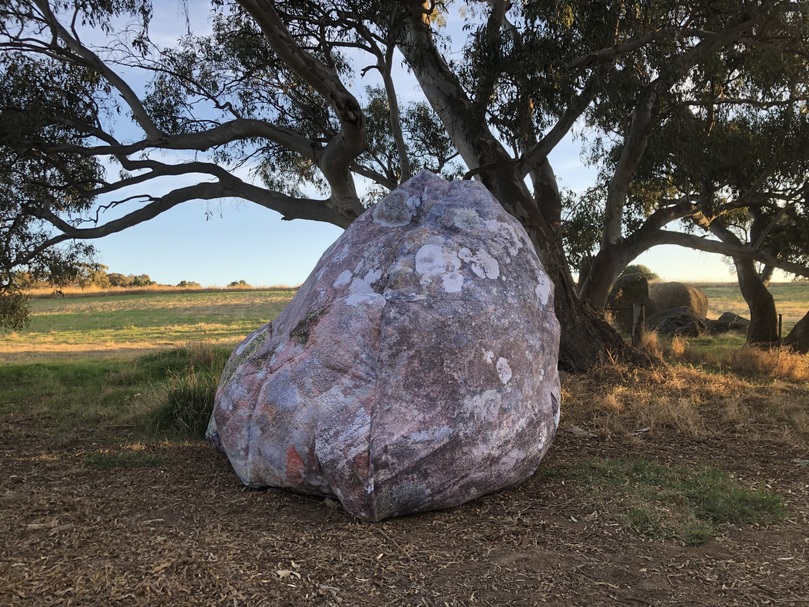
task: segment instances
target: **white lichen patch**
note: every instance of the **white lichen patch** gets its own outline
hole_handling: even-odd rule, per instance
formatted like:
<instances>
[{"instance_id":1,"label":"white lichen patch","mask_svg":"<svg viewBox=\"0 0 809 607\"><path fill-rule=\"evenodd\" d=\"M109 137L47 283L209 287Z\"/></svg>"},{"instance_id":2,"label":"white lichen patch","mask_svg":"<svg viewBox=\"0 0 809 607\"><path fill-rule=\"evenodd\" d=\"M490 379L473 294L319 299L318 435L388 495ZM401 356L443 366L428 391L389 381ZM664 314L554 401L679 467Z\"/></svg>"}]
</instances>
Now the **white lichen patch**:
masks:
<instances>
[{"instance_id":1,"label":"white lichen patch","mask_svg":"<svg viewBox=\"0 0 809 607\"><path fill-rule=\"evenodd\" d=\"M353 273L349 270L344 270L337 278L333 284L333 287L337 288L345 285L349 283L353 277Z\"/></svg>"},{"instance_id":2,"label":"white lichen patch","mask_svg":"<svg viewBox=\"0 0 809 607\"><path fill-rule=\"evenodd\" d=\"M501 357L497 359L496 368L500 381L505 385L510 381L512 377L512 371L508 362L506 358Z\"/></svg>"},{"instance_id":3,"label":"white lichen patch","mask_svg":"<svg viewBox=\"0 0 809 607\"><path fill-rule=\"evenodd\" d=\"M475 395L464 400L464 411L476 422L491 422L495 420L501 407L502 401L501 395L495 390L487 390L481 394Z\"/></svg>"},{"instance_id":4,"label":"white lichen patch","mask_svg":"<svg viewBox=\"0 0 809 607\"><path fill-rule=\"evenodd\" d=\"M508 251L512 256L517 254L524 244L513 226L507 223L495 220L488 220L484 223L488 230L495 234L497 239L501 241L506 247Z\"/></svg>"},{"instance_id":5,"label":"white lichen patch","mask_svg":"<svg viewBox=\"0 0 809 607\"><path fill-rule=\"evenodd\" d=\"M443 286L446 293L457 293L462 291L464 280L463 275L457 271L444 275L442 278Z\"/></svg>"},{"instance_id":6,"label":"white lichen patch","mask_svg":"<svg viewBox=\"0 0 809 607\"><path fill-rule=\"evenodd\" d=\"M493 362L494 358L494 352L489 350L482 350L483 354L483 358L484 360L487 364L491 364Z\"/></svg>"},{"instance_id":7,"label":"white lichen patch","mask_svg":"<svg viewBox=\"0 0 809 607\"><path fill-rule=\"evenodd\" d=\"M369 271L363 277L355 276L351 282L349 289L349 295L345 300L348 305L356 306L362 303L372 303L379 297L382 301L384 306L385 298L373 289L373 283L380 279L382 275L382 270L377 268Z\"/></svg>"},{"instance_id":8,"label":"white lichen patch","mask_svg":"<svg viewBox=\"0 0 809 607\"><path fill-rule=\"evenodd\" d=\"M441 246L432 244L424 244L417 252L415 256L415 268L417 273L421 275L420 283L425 286L431 283L434 278L440 277L445 291L450 292L459 292L464 280L458 271L461 266L461 261L455 252L444 250Z\"/></svg>"},{"instance_id":9,"label":"white lichen patch","mask_svg":"<svg viewBox=\"0 0 809 607\"><path fill-rule=\"evenodd\" d=\"M411 222L416 213L419 201L418 198L409 197L407 193L403 191L394 191L376 205L371 212L372 217L374 222L385 227L398 227L406 225Z\"/></svg>"},{"instance_id":10,"label":"white lichen patch","mask_svg":"<svg viewBox=\"0 0 809 607\"><path fill-rule=\"evenodd\" d=\"M439 427L419 430L410 434L408 438L410 442L417 443L435 441L445 441L451 436L452 432L449 426L444 425Z\"/></svg>"},{"instance_id":11,"label":"white lichen patch","mask_svg":"<svg viewBox=\"0 0 809 607\"><path fill-rule=\"evenodd\" d=\"M355 307L362 304L378 306L383 306L388 302L383 295L372 292L370 293L359 293L351 294L344 300L346 304Z\"/></svg>"},{"instance_id":12,"label":"white lichen patch","mask_svg":"<svg viewBox=\"0 0 809 607\"><path fill-rule=\"evenodd\" d=\"M538 276L538 283L535 289L535 293L541 306L546 306L552 293L553 286L549 278L545 274Z\"/></svg>"},{"instance_id":13,"label":"white lichen patch","mask_svg":"<svg viewBox=\"0 0 809 607\"><path fill-rule=\"evenodd\" d=\"M500 272L499 265L496 259L489 254L485 249L481 249L473 254L471 250L464 247L458 252L458 256L461 260L470 264L473 272L479 277L484 278L495 279L500 276Z\"/></svg>"},{"instance_id":14,"label":"white lichen patch","mask_svg":"<svg viewBox=\"0 0 809 607\"><path fill-rule=\"evenodd\" d=\"M349 288L350 293L370 292L374 292L372 284L382 277L382 270L377 268L369 271L362 277L354 277Z\"/></svg>"},{"instance_id":15,"label":"white lichen patch","mask_svg":"<svg viewBox=\"0 0 809 607\"><path fill-rule=\"evenodd\" d=\"M467 231L471 231L479 228L480 222L480 216L474 209L466 208L453 209L451 219L452 225L461 230Z\"/></svg>"}]
</instances>

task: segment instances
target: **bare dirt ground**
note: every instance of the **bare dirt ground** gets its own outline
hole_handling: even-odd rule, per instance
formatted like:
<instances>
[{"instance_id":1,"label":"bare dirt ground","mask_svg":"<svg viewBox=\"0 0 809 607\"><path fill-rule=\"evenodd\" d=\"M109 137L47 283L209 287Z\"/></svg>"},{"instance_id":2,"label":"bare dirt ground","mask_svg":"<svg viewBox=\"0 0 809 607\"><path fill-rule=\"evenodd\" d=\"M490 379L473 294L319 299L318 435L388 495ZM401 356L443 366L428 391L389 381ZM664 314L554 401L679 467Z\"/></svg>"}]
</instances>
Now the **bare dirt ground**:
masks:
<instances>
[{"instance_id":1,"label":"bare dirt ground","mask_svg":"<svg viewBox=\"0 0 809 607\"><path fill-rule=\"evenodd\" d=\"M589 457L645 456L663 462L693 465L709 462L735 474L742 483L765 483L786 498L790 514L778 524L724 529L717 539L698 547L683 546L675 540L648 540L583 508L573 483L536 476L520 486L453 509L371 524L349 518L336 502L275 491L245 491L224 458L204 443L146 445L138 457L154 456L152 467L97 469L87 457L105 446L77 436L58 439L40 420L18 416L0 419L0 605L220 605L224 606L369 605L446 606L507 605L809 605L809 470L794 450L741 436L694 441L672 433L638 438L581 438L561 431L544 464L573 463ZM110 439L109 448L120 449L123 443Z\"/></svg>"}]
</instances>

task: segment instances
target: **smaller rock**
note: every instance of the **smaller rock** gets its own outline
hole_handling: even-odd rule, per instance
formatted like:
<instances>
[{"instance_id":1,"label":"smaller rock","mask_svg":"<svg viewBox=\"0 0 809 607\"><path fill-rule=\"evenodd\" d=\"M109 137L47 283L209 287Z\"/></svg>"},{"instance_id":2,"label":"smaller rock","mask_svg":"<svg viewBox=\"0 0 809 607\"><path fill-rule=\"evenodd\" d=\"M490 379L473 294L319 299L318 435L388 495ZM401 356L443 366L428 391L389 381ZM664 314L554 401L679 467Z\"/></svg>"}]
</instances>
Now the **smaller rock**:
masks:
<instances>
[{"instance_id":1,"label":"smaller rock","mask_svg":"<svg viewBox=\"0 0 809 607\"><path fill-rule=\"evenodd\" d=\"M783 345L790 347L793 351L804 354L809 354L809 311L793 328L783 341Z\"/></svg>"},{"instance_id":2,"label":"smaller rock","mask_svg":"<svg viewBox=\"0 0 809 607\"><path fill-rule=\"evenodd\" d=\"M717 320L708 320L708 330L712 335L730 332L738 332L746 334L750 324L749 320L734 313L730 312L724 312Z\"/></svg>"},{"instance_id":3,"label":"smaller rock","mask_svg":"<svg viewBox=\"0 0 809 607\"><path fill-rule=\"evenodd\" d=\"M698 337L708 333L708 325L706 319L693 313L686 305L673 309L660 311L653 314L647 318L646 324L648 328L662 334L675 336L694 337Z\"/></svg>"},{"instance_id":4,"label":"smaller rock","mask_svg":"<svg viewBox=\"0 0 809 607\"><path fill-rule=\"evenodd\" d=\"M656 283L649 288L649 296L654 306L656 311L671 310L682 307L687 307L691 313L698 317L705 318L708 310L708 299L702 290L693 286L678 282Z\"/></svg>"}]
</instances>

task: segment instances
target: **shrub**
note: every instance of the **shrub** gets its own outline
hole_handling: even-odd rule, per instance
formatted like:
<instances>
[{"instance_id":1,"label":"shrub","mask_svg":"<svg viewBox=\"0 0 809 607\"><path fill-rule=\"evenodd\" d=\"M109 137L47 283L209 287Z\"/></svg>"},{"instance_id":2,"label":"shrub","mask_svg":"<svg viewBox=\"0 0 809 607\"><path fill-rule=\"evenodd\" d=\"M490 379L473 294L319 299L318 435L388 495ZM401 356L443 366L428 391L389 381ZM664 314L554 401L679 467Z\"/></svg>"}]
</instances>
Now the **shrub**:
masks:
<instances>
[{"instance_id":1,"label":"shrub","mask_svg":"<svg viewBox=\"0 0 809 607\"><path fill-rule=\"evenodd\" d=\"M641 274L645 276L648 281L660 280L660 276L654 272L646 266L641 264L636 264L627 266L620 276L625 276L631 274Z\"/></svg>"},{"instance_id":2,"label":"shrub","mask_svg":"<svg viewBox=\"0 0 809 607\"><path fill-rule=\"evenodd\" d=\"M171 381L163 399L163 405L154 413L150 425L153 431L163 434L173 434L193 438L204 438L208 422L212 412L215 395L219 380L219 375L209 371L193 369Z\"/></svg>"},{"instance_id":3,"label":"shrub","mask_svg":"<svg viewBox=\"0 0 809 607\"><path fill-rule=\"evenodd\" d=\"M161 398L162 404L153 414L148 424L153 433L170 434L193 438L203 438L213 407L216 390L223 370L229 354L227 350L219 349L203 343L184 348L168 351L159 355L153 355L148 362L150 366L166 369L169 374L169 380Z\"/></svg>"}]
</instances>

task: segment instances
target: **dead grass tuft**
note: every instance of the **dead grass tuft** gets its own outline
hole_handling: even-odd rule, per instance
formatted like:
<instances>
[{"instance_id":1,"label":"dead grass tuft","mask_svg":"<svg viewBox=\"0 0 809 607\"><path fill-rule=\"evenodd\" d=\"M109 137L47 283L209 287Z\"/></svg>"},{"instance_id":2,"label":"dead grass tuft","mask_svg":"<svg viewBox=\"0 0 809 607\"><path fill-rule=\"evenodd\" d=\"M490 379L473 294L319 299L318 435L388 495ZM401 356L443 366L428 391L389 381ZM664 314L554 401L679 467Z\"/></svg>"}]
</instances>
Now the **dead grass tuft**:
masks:
<instances>
[{"instance_id":1,"label":"dead grass tuft","mask_svg":"<svg viewBox=\"0 0 809 607\"><path fill-rule=\"evenodd\" d=\"M720 358L720 363L739 373L796 381L809 381L809 356L798 354L783 348L766 349L751 347L744 347L723 352Z\"/></svg>"},{"instance_id":2,"label":"dead grass tuft","mask_svg":"<svg viewBox=\"0 0 809 607\"><path fill-rule=\"evenodd\" d=\"M787 348L763 348L745 345L741 336L713 336L687 339L679 336L662 338L651 332L641 346L651 355L662 353L662 357L669 362L703 367L721 372L728 372L754 379L779 379L789 381L804 382L809 381L809 356L794 352Z\"/></svg>"},{"instance_id":3,"label":"dead grass tuft","mask_svg":"<svg viewBox=\"0 0 809 607\"><path fill-rule=\"evenodd\" d=\"M662 362L664 358L664 353L657 333L653 331L644 332L638 345L639 350L649 356L653 360L660 361Z\"/></svg>"},{"instance_id":4,"label":"dead grass tuft","mask_svg":"<svg viewBox=\"0 0 809 607\"><path fill-rule=\"evenodd\" d=\"M563 379L563 423L584 428L599 434L630 436L669 430L691 438L703 438L710 435L744 430L752 441L762 437L765 431L769 438L793 446L809 445L809 387L804 384L790 384L766 376L748 377L731 373L715 373L685 362L678 362L647 369L616 365L603 366L586 375L566 375ZM775 427L781 428L774 437Z\"/></svg>"},{"instance_id":5,"label":"dead grass tuft","mask_svg":"<svg viewBox=\"0 0 809 607\"><path fill-rule=\"evenodd\" d=\"M666 354L670 357L675 359L679 359L683 357L686 351L686 347L687 343L686 340L679 336L672 337L672 339Z\"/></svg>"}]
</instances>

